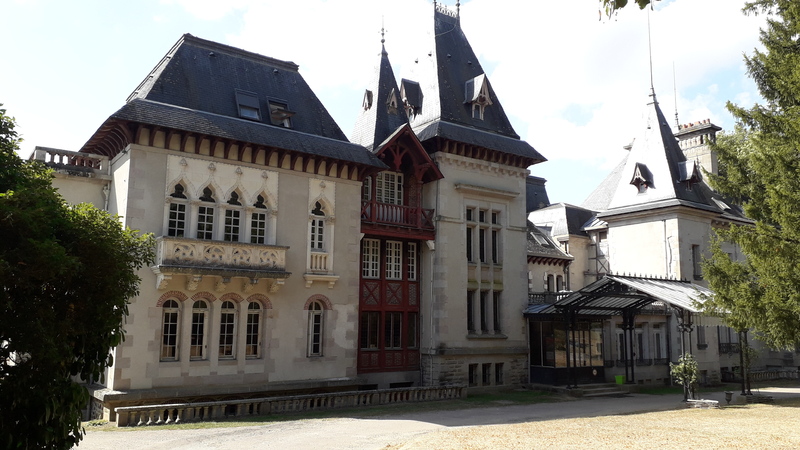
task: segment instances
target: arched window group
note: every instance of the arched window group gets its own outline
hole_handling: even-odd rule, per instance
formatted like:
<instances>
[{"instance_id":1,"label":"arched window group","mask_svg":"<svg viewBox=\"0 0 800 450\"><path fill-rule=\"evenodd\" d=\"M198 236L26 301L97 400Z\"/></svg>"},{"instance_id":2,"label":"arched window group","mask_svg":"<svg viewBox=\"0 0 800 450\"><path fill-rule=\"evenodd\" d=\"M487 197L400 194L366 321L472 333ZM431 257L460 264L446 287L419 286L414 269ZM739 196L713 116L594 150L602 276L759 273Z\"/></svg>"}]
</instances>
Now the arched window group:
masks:
<instances>
[{"instance_id":1,"label":"arched window group","mask_svg":"<svg viewBox=\"0 0 800 450\"><path fill-rule=\"evenodd\" d=\"M233 189L226 197L221 195L210 185L203 187L193 204L183 181L179 181L173 185L167 199L168 208L165 226L167 237L187 237L206 240L219 240L231 242L247 242L255 244L274 244L274 217L270 213L273 209L268 205L266 193L257 194L251 205L247 205L240 189Z\"/></svg>"},{"instance_id":2,"label":"arched window group","mask_svg":"<svg viewBox=\"0 0 800 450\"><path fill-rule=\"evenodd\" d=\"M214 302L204 299L180 301L176 299L169 299L162 304L162 330L160 360L165 361L175 361L180 359L181 342L188 338L189 360L209 360L209 346L216 346L217 359L260 358L262 354L265 321L263 316L264 306L257 300L238 302L227 300L220 303L217 311L212 310ZM244 351L240 352L237 345L240 329L244 329ZM182 317L181 310L185 305L190 307L188 322L182 325ZM217 329L216 342L210 343L212 327ZM243 323L240 319L240 310L244 314ZM187 330L184 334L182 328Z\"/></svg>"},{"instance_id":3,"label":"arched window group","mask_svg":"<svg viewBox=\"0 0 800 450\"><path fill-rule=\"evenodd\" d=\"M181 344L188 341L188 357L190 361L210 359L209 348L216 349L216 359L260 358L264 357L266 319L264 313L265 309L270 308L269 301L264 302L252 297L245 301L224 300L219 303L207 298L181 300L179 295L175 298L169 298L161 304L162 316L161 343L160 361L178 361L181 357ZM307 357L323 357L325 345L325 311L331 307L325 297L317 296L322 299L310 299L305 308L308 322L307 335ZM184 307L189 307L188 317L184 318L182 312ZM212 336L212 329L219 331ZM243 349L238 346L243 343Z\"/></svg>"}]
</instances>

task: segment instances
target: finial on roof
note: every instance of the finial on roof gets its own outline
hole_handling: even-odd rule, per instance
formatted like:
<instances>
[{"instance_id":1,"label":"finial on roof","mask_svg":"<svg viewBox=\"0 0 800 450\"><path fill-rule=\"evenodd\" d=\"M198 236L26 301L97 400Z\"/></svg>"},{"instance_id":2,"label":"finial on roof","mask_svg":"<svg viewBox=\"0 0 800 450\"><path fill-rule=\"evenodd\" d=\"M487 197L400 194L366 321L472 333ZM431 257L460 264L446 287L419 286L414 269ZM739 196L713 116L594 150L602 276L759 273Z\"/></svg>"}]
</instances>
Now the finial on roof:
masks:
<instances>
[{"instance_id":1,"label":"finial on roof","mask_svg":"<svg viewBox=\"0 0 800 450\"><path fill-rule=\"evenodd\" d=\"M648 42L649 60L650 78L651 96L653 99L653 103L656 103L656 98L654 90L653 74L652 51L651 35L650 24L650 15L649 10L647 14L648 36Z\"/></svg>"},{"instance_id":2,"label":"finial on roof","mask_svg":"<svg viewBox=\"0 0 800 450\"><path fill-rule=\"evenodd\" d=\"M456 18L459 19L460 19L460 0L457 0L456 5Z\"/></svg>"},{"instance_id":3,"label":"finial on roof","mask_svg":"<svg viewBox=\"0 0 800 450\"><path fill-rule=\"evenodd\" d=\"M386 32L384 25L384 18L382 15L382 27L380 32L381 34L381 43L382 47L381 54L385 56L389 55L388 54L385 49L385 44L384 46L385 40L385 30Z\"/></svg>"}]
</instances>

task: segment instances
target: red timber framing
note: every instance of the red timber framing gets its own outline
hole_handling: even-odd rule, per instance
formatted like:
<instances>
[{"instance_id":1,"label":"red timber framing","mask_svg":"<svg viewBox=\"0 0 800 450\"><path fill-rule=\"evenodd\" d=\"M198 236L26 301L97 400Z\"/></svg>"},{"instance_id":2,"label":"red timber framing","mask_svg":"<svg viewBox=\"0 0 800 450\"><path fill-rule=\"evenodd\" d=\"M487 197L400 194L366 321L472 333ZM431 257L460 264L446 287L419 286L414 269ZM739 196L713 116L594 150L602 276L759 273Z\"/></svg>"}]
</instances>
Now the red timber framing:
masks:
<instances>
[{"instance_id":1,"label":"red timber framing","mask_svg":"<svg viewBox=\"0 0 800 450\"><path fill-rule=\"evenodd\" d=\"M372 237L364 237L361 244L361 271L359 303L359 332L358 373L418 370L420 357L419 349L420 269L420 247L425 244L420 241L405 241Z\"/></svg>"},{"instance_id":2,"label":"red timber framing","mask_svg":"<svg viewBox=\"0 0 800 450\"><path fill-rule=\"evenodd\" d=\"M435 233L433 220L434 210L422 208L422 184L443 178L442 174L421 145L409 125L404 125L392 134L376 151L376 156L390 168L386 171L365 177L362 194L361 227L364 234L407 239L433 240Z\"/></svg>"},{"instance_id":3,"label":"red timber framing","mask_svg":"<svg viewBox=\"0 0 800 450\"><path fill-rule=\"evenodd\" d=\"M365 235L361 242L358 372L363 373L419 370L420 253L425 240L433 240L435 236L433 209L423 209L422 184L443 178L442 174L425 151L409 126L405 125L394 132L376 151L376 156L388 166L388 170L367 176L362 193L362 231Z\"/></svg>"},{"instance_id":4,"label":"red timber framing","mask_svg":"<svg viewBox=\"0 0 800 450\"><path fill-rule=\"evenodd\" d=\"M355 178L360 180L379 170L374 167L317 155L310 155L276 147L252 144L248 142L168 128L111 118L106 121L84 147L81 152L104 155L112 159L130 144L138 144L175 150L183 153L200 154L204 142L209 144L209 156L226 160L252 164L261 164L265 166L271 166L270 162L275 155L277 163L272 166L281 167L289 166L290 170L297 170L325 176L341 178L343 173L347 173L350 179L355 173ZM163 145L157 145L157 133L163 133ZM302 160L302 165L297 163Z\"/></svg>"}]
</instances>

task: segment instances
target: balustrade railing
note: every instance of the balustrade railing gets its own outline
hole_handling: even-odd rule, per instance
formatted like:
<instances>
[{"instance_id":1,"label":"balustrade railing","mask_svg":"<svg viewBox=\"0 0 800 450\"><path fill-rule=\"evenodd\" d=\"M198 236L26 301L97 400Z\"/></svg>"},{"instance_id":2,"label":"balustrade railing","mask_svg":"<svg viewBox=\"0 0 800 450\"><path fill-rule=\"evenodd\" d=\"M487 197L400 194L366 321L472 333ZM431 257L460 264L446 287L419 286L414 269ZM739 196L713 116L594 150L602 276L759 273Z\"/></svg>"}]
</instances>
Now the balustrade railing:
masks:
<instances>
[{"instance_id":1,"label":"balustrade railing","mask_svg":"<svg viewBox=\"0 0 800 450\"><path fill-rule=\"evenodd\" d=\"M740 351L740 344L738 343L719 343L719 352L720 354L727 353L739 353Z\"/></svg>"},{"instance_id":2,"label":"balustrade railing","mask_svg":"<svg viewBox=\"0 0 800 450\"><path fill-rule=\"evenodd\" d=\"M175 266L187 266L207 268L234 269L244 269L266 271L284 271L286 264L286 247L236 242L202 240L161 236L157 240L156 265Z\"/></svg>"},{"instance_id":3,"label":"balustrade railing","mask_svg":"<svg viewBox=\"0 0 800 450\"><path fill-rule=\"evenodd\" d=\"M553 304L557 301L561 299L565 298L573 292L537 292L533 293L528 293L528 304Z\"/></svg>"},{"instance_id":4,"label":"balustrade railing","mask_svg":"<svg viewBox=\"0 0 800 450\"><path fill-rule=\"evenodd\" d=\"M32 159L42 162L49 167L70 169L85 172L91 172L108 175L108 158L105 156L71 151L42 147L36 147L32 156Z\"/></svg>"},{"instance_id":5,"label":"balustrade railing","mask_svg":"<svg viewBox=\"0 0 800 450\"><path fill-rule=\"evenodd\" d=\"M318 252L312 251L310 254L310 264L309 271L314 272L328 272L328 254L324 252Z\"/></svg>"},{"instance_id":6,"label":"balustrade railing","mask_svg":"<svg viewBox=\"0 0 800 450\"><path fill-rule=\"evenodd\" d=\"M430 230L434 230L433 218L434 210L402 205L396 205L371 201L362 201L361 219L363 221L386 225L392 225L416 228Z\"/></svg>"},{"instance_id":7,"label":"balustrade railing","mask_svg":"<svg viewBox=\"0 0 800 450\"><path fill-rule=\"evenodd\" d=\"M466 392L465 386L435 386L431 387L417 387L367 391L360 391L275 397L235 400L118 407L114 409L117 416L117 426L146 426L188 422L218 420L226 418L288 413L365 406L441 400L462 398Z\"/></svg>"}]
</instances>

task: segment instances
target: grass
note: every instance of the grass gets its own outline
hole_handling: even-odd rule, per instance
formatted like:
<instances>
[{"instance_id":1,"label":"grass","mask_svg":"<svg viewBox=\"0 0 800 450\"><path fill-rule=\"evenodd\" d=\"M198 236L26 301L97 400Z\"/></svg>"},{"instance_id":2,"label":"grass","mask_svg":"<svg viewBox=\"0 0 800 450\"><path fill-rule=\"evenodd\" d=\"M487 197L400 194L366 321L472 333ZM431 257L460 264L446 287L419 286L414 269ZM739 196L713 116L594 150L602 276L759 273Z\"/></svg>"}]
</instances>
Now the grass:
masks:
<instances>
[{"instance_id":1,"label":"grass","mask_svg":"<svg viewBox=\"0 0 800 450\"><path fill-rule=\"evenodd\" d=\"M84 422L83 426L92 430L107 431L131 431L149 429L169 430L190 429L225 428L261 425L290 421L347 417L354 418L367 418L394 415L410 414L431 411L459 410L480 407L486 407L542 403L563 401L563 397L547 392L528 390L510 390L492 393L474 394L462 399L358 407L285 414L241 417L229 420L194 422L179 424L162 425L157 427L117 427L112 423L100 420Z\"/></svg>"}]
</instances>

